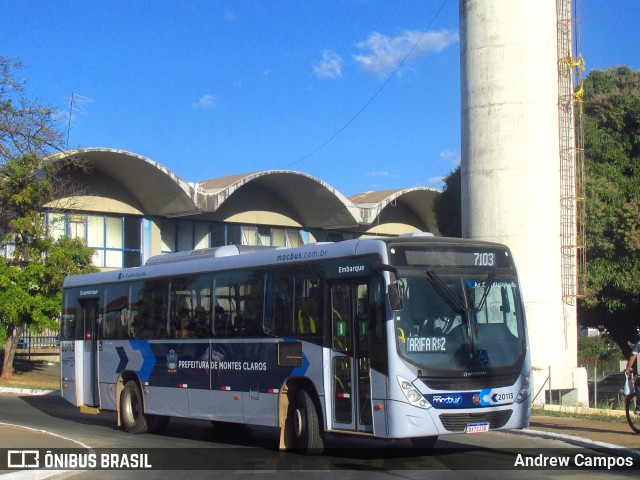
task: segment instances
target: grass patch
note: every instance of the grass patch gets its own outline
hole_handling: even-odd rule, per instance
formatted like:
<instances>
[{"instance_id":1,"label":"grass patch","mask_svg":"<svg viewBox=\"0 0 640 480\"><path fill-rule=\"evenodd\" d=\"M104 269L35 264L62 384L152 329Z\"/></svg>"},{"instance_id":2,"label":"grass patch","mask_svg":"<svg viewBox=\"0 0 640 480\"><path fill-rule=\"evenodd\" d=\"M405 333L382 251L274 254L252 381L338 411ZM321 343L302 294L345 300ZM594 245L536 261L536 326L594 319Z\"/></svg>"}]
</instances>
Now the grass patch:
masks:
<instances>
[{"instance_id":1,"label":"grass patch","mask_svg":"<svg viewBox=\"0 0 640 480\"><path fill-rule=\"evenodd\" d=\"M531 414L550 417L554 417L575 418L602 421L613 423L626 423L626 416L614 416L599 412L595 410L591 413L578 413L563 411L556 411L548 410L538 407L532 407Z\"/></svg>"},{"instance_id":2,"label":"grass patch","mask_svg":"<svg viewBox=\"0 0 640 480\"><path fill-rule=\"evenodd\" d=\"M60 377L58 365L43 361L29 361L17 358L14 362L14 374L8 379L0 378L0 386L6 387L35 389L56 390L60 390Z\"/></svg>"},{"instance_id":3,"label":"grass patch","mask_svg":"<svg viewBox=\"0 0 640 480\"><path fill-rule=\"evenodd\" d=\"M30 372L17 372L9 379L0 379L0 386L18 388L42 389L49 390L60 390L60 382L56 377L44 376Z\"/></svg>"}]
</instances>

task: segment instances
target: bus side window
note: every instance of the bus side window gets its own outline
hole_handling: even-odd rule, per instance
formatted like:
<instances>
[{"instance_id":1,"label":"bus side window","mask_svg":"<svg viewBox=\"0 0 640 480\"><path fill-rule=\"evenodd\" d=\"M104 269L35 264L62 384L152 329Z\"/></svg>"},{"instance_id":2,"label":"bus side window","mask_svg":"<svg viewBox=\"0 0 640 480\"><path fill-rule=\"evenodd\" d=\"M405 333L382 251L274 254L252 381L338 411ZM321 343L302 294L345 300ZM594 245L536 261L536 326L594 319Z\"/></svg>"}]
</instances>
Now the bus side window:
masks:
<instances>
[{"instance_id":1,"label":"bus side window","mask_svg":"<svg viewBox=\"0 0 640 480\"><path fill-rule=\"evenodd\" d=\"M166 338L168 333L167 325L168 317L167 306L168 304L167 299L169 292L169 283L166 281L159 280L155 281L136 282L132 284L130 302L130 307L133 312L130 328L132 338L141 339L147 339Z\"/></svg>"},{"instance_id":2,"label":"bus side window","mask_svg":"<svg viewBox=\"0 0 640 480\"><path fill-rule=\"evenodd\" d=\"M213 329L212 336L217 337L222 337L222 338L226 336L227 325L228 319L228 315L225 310L220 304L216 304L214 311L213 324Z\"/></svg>"},{"instance_id":3,"label":"bus side window","mask_svg":"<svg viewBox=\"0 0 640 480\"><path fill-rule=\"evenodd\" d=\"M212 335L217 338L225 338L233 336L233 329L232 320L235 315L235 288L231 286L231 279L228 273L224 272L216 274L214 284L215 299L214 300L215 308Z\"/></svg>"},{"instance_id":4,"label":"bus side window","mask_svg":"<svg viewBox=\"0 0 640 480\"><path fill-rule=\"evenodd\" d=\"M296 317L295 322L296 332L300 335L321 335L323 324L322 303L323 301L320 288L320 281L317 275L306 275L301 273L296 276L295 308L296 310Z\"/></svg>"},{"instance_id":5,"label":"bus side window","mask_svg":"<svg viewBox=\"0 0 640 480\"><path fill-rule=\"evenodd\" d=\"M372 278L370 292L370 320L373 326L370 330L371 336L371 368L388 375L388 360L387 343L386 320L385 304L384 283L384 279L380 276Z\"/></svg>"},{"instance_id":6,"label":"bus side window","mask_svg":"<svg viewBox=\"0 0 640 480\"><path fill-rule=\"evenodd\" d=\"M250 277L242 282L237 288L240 299L239 304L239 309L236 326L238 336L243 337L253 337L260 336L261 332L262 318L262 302L263 296L261 278Z\"/></svg>"},{"instance_id":7,"label":"bus side window","mask_svg":"<svg viewBox=\"0 0 640 480\"><path fill-rule=\"evenodd\" d=\"M84 323L84 312L79 299L79 289L68 289L64 295L64 303L62 315L61 340L80 340L85 338Z\"/></svg>"},{"instance_id":8,"label":"bus side window","mask_svg":"<svg viewBox=\"0 0 640 480\"><path fill-rule=\"evenodd\" d=\"M351 294L350 285L336 285L331 288L333 339L333 350L340 352L345 353L351 350L351 339L350 312Z\"/></svg>"},{"instance_id":9,"label":"bus side window","mask_svg":"<svg viewBox=\"0 0 640 480\"><path fill-rule=\"evenodd\" d=\"M102 338L107 339L123 339L128 338L127 326L128 314L128 285L115 285L107 287L105 294L105 304L102 325Z\"/></svg>"},{"instance_id":10,"label":"bus side window","mask_svg":"<svg viewBox=\"0 0 640 480\"><path fill-rule=\"evenodd\" d=\"M281 271L276 273L275 277L274 301L275 327L275 334L278 336L292 336L294 331L293 324L294 319L293 310L293 279L290 272Z\"/></svg>"}]
</instances>

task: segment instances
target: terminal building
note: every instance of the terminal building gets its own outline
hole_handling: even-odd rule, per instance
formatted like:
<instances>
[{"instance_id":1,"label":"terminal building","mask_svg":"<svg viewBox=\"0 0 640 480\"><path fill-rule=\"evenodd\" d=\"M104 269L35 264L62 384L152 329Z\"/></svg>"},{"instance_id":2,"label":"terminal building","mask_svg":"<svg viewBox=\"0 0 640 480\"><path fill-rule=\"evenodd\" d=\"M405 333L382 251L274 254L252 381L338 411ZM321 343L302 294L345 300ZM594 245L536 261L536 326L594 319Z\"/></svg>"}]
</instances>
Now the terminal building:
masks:
<instances>
[{"instance_id":1,"label":"terminal building","mask_svg":"<svg viewBox=\"0 0 640 480\"><path fill-rule=\"evenodd\" d=\"M313 242L338 241L366 236L385 235L393 236L412 232L427 231L438 234L433 205L438 190L424 187L368 192L346 197L323 181L298 171L272 170L215 178L215 171L210 172L211 178L197 182L187 182L158 163L135 153L109 148L90 148L61 153L51 158L80 157L82 167L73 168L70 174L79 190L71 196L59 198L49 204L46 216L49 232L54 236L64 235L83 238L88 246L96 250L94 264L103 269L112 269L139 266L153 255L234 244L294 247Z\"/></svg>"}]
</instances>

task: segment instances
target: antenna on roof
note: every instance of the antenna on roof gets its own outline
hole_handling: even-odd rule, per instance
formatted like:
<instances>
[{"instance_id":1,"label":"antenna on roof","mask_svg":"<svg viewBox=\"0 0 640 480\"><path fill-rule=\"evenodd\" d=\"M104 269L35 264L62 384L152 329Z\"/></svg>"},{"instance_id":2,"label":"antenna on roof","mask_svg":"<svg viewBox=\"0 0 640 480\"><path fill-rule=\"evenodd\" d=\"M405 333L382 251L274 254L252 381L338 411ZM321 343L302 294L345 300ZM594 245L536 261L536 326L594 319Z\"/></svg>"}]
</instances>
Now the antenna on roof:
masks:
<instances>
[{"instance_id":1,"label":"antenna on roof","mask_svg":"<svg viewBox=\"0 0 640 480\"><path fill-rule=\"evenodd\" d=\"M67 135L66 148L69 149L69 140L71 125L72 113L74 111L78 112L83 115L87 115L86 110L81 106L84 104L93 102L93 100L87 97L78 94L72 93L71 98L69 99L64 99L70 101L70 105L68 123Z\"/></svg>"}]
</instances>

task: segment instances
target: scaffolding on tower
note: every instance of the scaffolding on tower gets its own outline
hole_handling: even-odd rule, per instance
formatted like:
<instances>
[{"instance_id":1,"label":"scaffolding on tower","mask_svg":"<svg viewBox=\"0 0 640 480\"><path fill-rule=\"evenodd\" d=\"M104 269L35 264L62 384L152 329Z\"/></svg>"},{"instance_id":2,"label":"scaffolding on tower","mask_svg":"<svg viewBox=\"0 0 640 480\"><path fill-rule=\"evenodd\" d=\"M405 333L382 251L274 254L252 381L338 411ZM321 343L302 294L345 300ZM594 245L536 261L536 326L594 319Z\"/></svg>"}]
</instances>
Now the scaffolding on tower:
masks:
<instances>
[{"instance_id":1,"label":"scaffolding on tower","mask_svg":"<svg viewBox=\"0 0 640 480\"><path fill-rule=\"evenodd\" d=\"M557 0L558 33L557 38L558 49L559 133L560 144L561 228L562 296L564 305L575 306L576 299L584 296L586 289L586 260L584 159L582 106L584 61L579 53L579 22L577 14L579 10L578 0Z\"/></svg>"}]
</instances>

